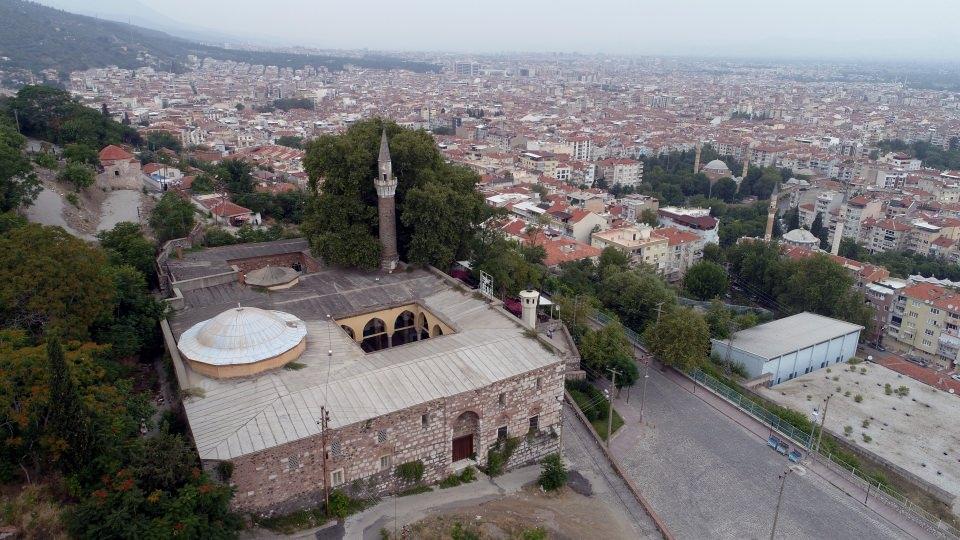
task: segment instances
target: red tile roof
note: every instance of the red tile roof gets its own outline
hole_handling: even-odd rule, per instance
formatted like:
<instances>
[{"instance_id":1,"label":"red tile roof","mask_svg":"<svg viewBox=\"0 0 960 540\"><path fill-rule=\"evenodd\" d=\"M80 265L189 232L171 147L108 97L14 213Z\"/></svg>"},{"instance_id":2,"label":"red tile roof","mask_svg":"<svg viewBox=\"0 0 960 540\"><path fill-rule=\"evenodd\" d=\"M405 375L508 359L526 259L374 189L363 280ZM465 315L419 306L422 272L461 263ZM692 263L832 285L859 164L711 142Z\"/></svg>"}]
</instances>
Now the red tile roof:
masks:
<instances>
[{"instance_id":1,"label":"red tile roof","mask_svg":"<svg viewBox=\"0 0 960 540\"><path fill-rule=\"evenodd\" d=\"M135 156L117 145L108 145L99 152L99 158L101 162L108 161L122 161L135 159Z\"/></svg>"}]
</instances>

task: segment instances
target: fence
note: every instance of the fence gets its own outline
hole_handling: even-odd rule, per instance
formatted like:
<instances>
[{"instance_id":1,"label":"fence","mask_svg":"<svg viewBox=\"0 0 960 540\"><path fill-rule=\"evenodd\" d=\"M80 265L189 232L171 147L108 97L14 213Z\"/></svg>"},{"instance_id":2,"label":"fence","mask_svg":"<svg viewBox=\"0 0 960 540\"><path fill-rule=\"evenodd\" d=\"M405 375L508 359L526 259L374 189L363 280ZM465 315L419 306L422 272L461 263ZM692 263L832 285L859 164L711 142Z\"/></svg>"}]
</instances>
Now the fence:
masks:
<instances>
[{"instance_id":1,"label":"fence","mask_svg":"<svg viewBox=\"0 0 960 540\"><path fill-rule=\"evenodd\" d=\"M920 507L899 492L871 478L862 471L844 463L833 454L820 449L825 459L820 461L834 472L846 477L866 490L865 505L871 496L883 502L894 509L904 517L937 537L960 539L960 530ZM809 450L813 444L814 431L806 432L797 428L707 373L698 369L686 375L698 383L710 389L737 407L771 428L785 435ZM628 328L624 328L626 335L634 345L644 350L640 336ZM616 320L598 311L592 317L603 326Z\"/></svg>"}]
</instances>

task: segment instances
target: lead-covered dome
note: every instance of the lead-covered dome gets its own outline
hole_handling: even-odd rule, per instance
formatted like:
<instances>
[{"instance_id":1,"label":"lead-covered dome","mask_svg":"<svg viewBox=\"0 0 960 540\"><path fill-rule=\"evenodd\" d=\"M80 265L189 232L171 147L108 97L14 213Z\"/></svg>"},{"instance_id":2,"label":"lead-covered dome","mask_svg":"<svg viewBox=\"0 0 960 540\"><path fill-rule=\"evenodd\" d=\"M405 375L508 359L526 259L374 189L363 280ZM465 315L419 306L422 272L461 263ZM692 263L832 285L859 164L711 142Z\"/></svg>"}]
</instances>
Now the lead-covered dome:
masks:
<instances>
[{"instance_id":1,"label":"lead-covered dome","mask_svg":"<svg viewBox=\"0 0 960 540\"><path fill-rule=\"evenodd\" d=\"M215 377L229 377L255 374L287 363L299 357L305 347L306 327L303 321L287 313L251 307L236 307L223 312L213 318L194 325L181 335L177 348L196 371Z\"/></svg>"}]
</instances>

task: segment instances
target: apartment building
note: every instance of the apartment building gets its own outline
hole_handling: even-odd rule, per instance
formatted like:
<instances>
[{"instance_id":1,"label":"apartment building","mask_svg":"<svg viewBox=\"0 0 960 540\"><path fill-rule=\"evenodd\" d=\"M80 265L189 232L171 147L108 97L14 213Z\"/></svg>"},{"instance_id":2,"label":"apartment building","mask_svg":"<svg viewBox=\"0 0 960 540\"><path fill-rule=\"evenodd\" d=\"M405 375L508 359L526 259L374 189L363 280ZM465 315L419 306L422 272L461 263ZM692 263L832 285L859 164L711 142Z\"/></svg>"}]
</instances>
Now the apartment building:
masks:
<instances>
[{"instance_id":1,"label":"apartment building","mask_svg":"<svg viewBox=\"0 0 960 540\"><path fill-rule=\"evenodd\" d=\"M660 274L665 274L668 266L667 261L667 255L669 247L669 240L665 237L654 234L654 228L644 225L639 225L596 232L591 235L591 245L601 249L608 247L613 247L628 255L633 264L645 264L655 268Z\"/></svg>"},{"instance_id":2,"label":"apartment building","mask_svg":"<svg viewBox=\"0 0 960 540\"><path fill-rule=\"evenodd\" d=\"M600 161L599 164L601 175L609 186L619 185L622 187L636 187L642 182L643 166L642 162L627 158L612 158Z\"/></svg>"},{"instance_id":3,"label":"apartment building","mask_svg":"<svg viewBox=\"0 0 960 540\"><path fill-rule=\"evenodd\" d=\"M902 221L893 219L882 219L875 222L868 237L869 241L867 247L871 253L880 253L888 251L892 251L903 250L907 244L908 237L912 229L911 225Z\"/></svg>"},{"instance_id":4,"label":"apartment building","mask_svg":"<svg viewBox=\"0 0 960 540\"><path fill-rule=\"evenodd\" d=\"M929 283L920 283L901 288L892 306L889 321L887 325L888 345L905 353L919 355L943 368L950 368L954 366L960 353L960 294L948 289Z\"/></svg>"}]
</instances>

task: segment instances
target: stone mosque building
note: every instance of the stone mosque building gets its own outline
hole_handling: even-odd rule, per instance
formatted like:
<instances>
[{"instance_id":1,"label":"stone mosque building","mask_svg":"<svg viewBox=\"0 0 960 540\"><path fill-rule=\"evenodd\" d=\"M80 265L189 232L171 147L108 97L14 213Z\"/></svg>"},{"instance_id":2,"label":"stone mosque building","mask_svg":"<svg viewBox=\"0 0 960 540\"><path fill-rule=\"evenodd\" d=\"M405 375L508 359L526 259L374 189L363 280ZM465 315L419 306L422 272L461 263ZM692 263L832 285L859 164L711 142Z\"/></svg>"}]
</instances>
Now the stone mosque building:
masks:
<instances>
[{"instance_id":1,"label":"stone mosque building","mask_svg":"<svg viewBox=\"0 0 960 540\"><path fill-rule=\"evenodd\" d=\"M506 311L499 302L473 292L438 270L406 267L397 259L393 178L386 132L381 141L377 185L383 257L380 270L370 272L328 267L311 256L307 242L301 239L184 251L168 246L157 261L172 313L161 325L183 395L183 406L203 467L214 472L222 461L234 465L228 481L235 487L234 507L249 511L286 510L322 502L325 488L338 488L356 496L382 495L397 490L396 465L418 461L424 463L424 482L435 482L468 465L485 465L488 450L509 436L521 441L508 462L510 467L532 462L559 449L564 373L578 367L575 356L555 340L529 332L527 324Z\"/></svg>"}]
</instances>

